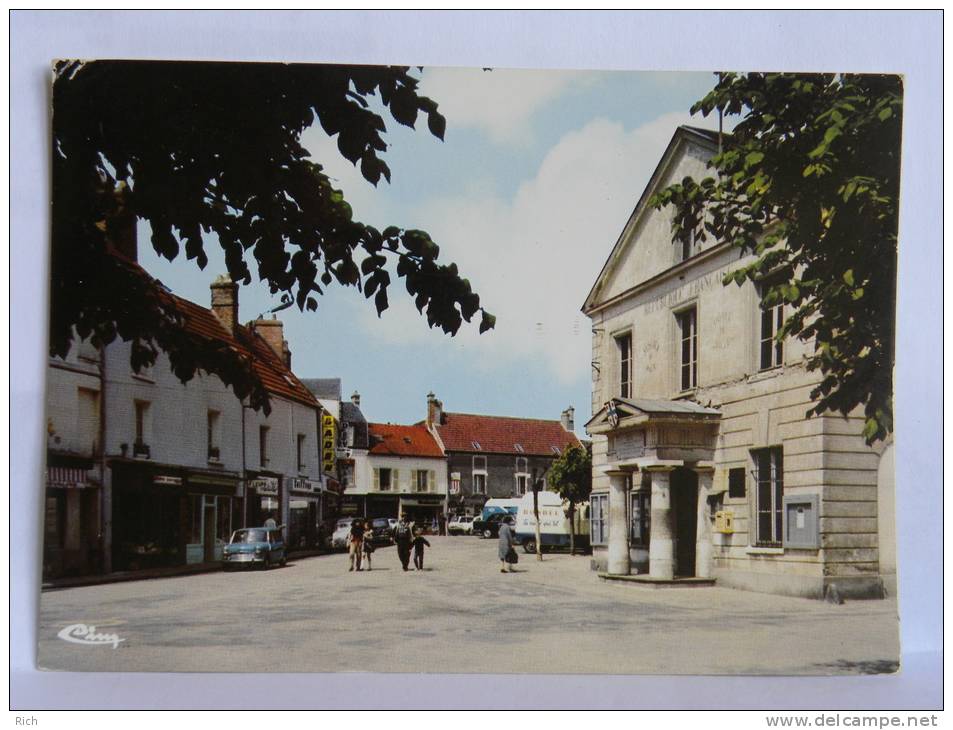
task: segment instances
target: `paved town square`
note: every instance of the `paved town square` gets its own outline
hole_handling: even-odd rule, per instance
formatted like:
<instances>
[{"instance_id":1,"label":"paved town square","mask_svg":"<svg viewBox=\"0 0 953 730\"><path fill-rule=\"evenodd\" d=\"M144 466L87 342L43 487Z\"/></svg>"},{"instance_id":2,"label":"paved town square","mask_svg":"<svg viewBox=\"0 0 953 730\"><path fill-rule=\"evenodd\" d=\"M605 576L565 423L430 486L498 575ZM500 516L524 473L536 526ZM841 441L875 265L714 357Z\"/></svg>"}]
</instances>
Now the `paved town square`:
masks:
<instances>
[{"instance_id":1,"label":"paved town square","mask_svg":"<svg viewBox=\"0 0 953 730\"><path fill-rule=\"evenodd\" d=\"M345 554L304 558L272 570L205 574L48 591L42 595L38 663L42 668L81 671L340 672L699 674L847 674L894 671L899 653L896 600L847 601L844 605L716 587L655 589L601 582L589 568L590 557L547 553L542 563L521 552L516 575L500 574L496 540L462 537L431 537L424 571L403 573L393 546L375 551L372 572L348 573ZM58 632L77 623L120 638L119 646L72 643L58 637Z\"/></svg>"}]
</instances>

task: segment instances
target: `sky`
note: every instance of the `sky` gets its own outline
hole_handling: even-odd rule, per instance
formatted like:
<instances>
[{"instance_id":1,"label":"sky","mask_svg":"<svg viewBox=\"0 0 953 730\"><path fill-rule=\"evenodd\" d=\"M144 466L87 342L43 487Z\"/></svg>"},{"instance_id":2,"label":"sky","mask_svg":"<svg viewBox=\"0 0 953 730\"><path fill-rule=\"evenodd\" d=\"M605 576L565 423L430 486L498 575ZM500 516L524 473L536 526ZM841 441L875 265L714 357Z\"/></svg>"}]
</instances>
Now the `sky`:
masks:
<instances>
[{"instance_id":1,"label":"sky","mask_svg":"<svg viewBox=\"0 0 953 730\"><path fill-rule=\"evenodd\" d=\"M286 309L279 314L293 355L292 368L299 377L341 377L344 397L359 391L364 415L375 422L412 423L425 418L427 392L435 392L447 411L552 419L573 405L578 435L591 414L591 328L580 308L678 124L717 128L715 118L691 117L687 110L712 87L715 78L710 73L537 71L500 69L430 68L414 72L420 79L420 93L433 98L448 121L444 142L432 136L420 120L415 131L398 124L384 112L392 182L373 187L337 150L335 141L317 125L303 132L302 143L344 193L358 220L382 229L389 225L426 230L440 247L440 262L454 261L497 320L496 329L478 335L479 315L453 338L428 326L393 273L389 308L378 318L374 305L354 288L331 287L319 301L317 313ZM206 238L209 266L203 271L182 256L171 263L157 256L149 243L149 224L140 223L139 257L144 267L178 294L208 307L210 282L226 269L216 239ZM246 322L280 303L257 280L239 290L239 319Z\"/></svg>"}]
</instances>

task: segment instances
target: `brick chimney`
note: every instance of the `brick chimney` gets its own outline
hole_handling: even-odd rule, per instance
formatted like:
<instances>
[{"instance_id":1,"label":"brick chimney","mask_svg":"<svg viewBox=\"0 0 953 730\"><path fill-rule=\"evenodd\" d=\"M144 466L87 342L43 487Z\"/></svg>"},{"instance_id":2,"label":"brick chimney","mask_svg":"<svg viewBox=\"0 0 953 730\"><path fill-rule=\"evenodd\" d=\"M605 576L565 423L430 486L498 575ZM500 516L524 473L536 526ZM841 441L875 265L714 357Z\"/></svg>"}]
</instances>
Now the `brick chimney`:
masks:
<instances>
[{"instance_id":1,"label":"brick chimney","mask_svg":"<svg viewBox=\"0 0 953 730\"><path fill-rule=\"evenodd\" d=\"M238 286L230 278L228 274L222 274L214 280L210 286L211 292L211 310L223 326L229 333L233 333L238 322Z\"/></svg>"},{"instance_id":2,"label":"brick chimney","mask_svg":"<svg viewBox=\"0 0 953 730\"><path fill-rule=\"evenodd\" d=\"M573 406L570 406L561 413L561 422L563 429L569 432L574 432L574 410Z\"/></svg>"},{"instance_id":3,"label":"brick chimney","mask_svg":"<svg viewBox=\"0 0 953 730\"><path fill-rule=\"evenodd\" d=\"M354 391L351 396L351 400L354 405L359 408L361 400L360 394L356 391Z\"/></svg>"},{"instance_id":4,"label":"brick chimney","mask_svg":"<svg viewBox=\"0 0 953 730\"><path fill-rule=\"evenodd\" d=\"M283 359L286 367L290 370L291 368L291 361L292 355L290 350L289 345L287 340L282 340L282 347Z\"/></svg>"},{"instance_id":5,"label":"brick chimney","mask_svg":"<svg viewBox=\"0 0 953 730\"><path fill-rule=\"evenodd\" d=\"M251 321L249 325L270 347L281 360L282 362L286 362L286 358L283 334L283 323L277 319L277 315L272 315L272 319L265 319L261 318Z\"/></svg>"},{"instance_id":6,"label":"brick chimney","mask_svg":"<svg viewBox=\"0 0 953 730\"><path fill-rule=\"evenodd\" d=\"M442 422L442 402L438 400L433 392L427 394L427 421L426 421L428 428L434 425L440 425Z\"/></svg>"}]
</instances>

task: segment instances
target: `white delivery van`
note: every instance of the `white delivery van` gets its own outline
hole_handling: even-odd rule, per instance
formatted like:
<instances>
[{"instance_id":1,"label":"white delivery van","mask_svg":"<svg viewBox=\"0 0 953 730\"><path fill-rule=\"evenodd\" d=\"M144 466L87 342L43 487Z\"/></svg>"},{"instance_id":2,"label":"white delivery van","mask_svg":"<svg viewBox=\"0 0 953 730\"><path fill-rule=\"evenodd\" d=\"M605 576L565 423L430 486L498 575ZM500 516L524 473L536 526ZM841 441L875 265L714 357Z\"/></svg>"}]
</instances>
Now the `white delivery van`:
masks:
<instances>
[{"instance_id":1,"label":"white delivery van","mask_svg":"<svg viewBox=\"0 0 953 730\"><path fill-rule=\"evenodd\" d=\"M516 515L521 501L520 499L502 498L491 498L485 502L482 510L481 519L485 521L494 513L508 513L512 515Z\"/></svg>"},{"instance_id":2,"label":"white delivery van","mask_svg":"<svg viewBox=\"0 0 953 730\"><path fill-rule=\"evenodd\" d=\"M540 538L543 550L564 549L568 550L570 546L570 523L566 513L569 505L556 493L541 490L538 494L538 504L540 520ZM535 519L532 493L527 493L519 502L515 530L515 541L523 546L526 553L533 553L536 549ZM575 505L575 547L586 551L590 547L589 536L588 502Z\"/></svg>"}]
</instances>

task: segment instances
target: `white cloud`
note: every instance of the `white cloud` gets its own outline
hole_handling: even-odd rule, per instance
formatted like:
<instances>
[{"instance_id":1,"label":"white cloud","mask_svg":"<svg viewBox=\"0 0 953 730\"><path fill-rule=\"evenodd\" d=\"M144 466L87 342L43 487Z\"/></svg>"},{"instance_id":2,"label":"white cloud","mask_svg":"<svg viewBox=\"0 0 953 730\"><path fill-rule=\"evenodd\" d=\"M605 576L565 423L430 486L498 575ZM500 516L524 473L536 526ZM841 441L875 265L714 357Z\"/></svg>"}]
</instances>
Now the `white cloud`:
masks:
<instances>
[{"instance_id":1,"label":"white cloud","mask_svg":"<svg viewBox=\"0 0 953 730\"><path fill-rule=\"evenodd\" d=\"M495 69L488 71L470 68L427 68L421 77L420 92L438 102L440 112L448 119L448 135L452 134L454 128L471 127L486 132L492 141L499 144L514 144L525 140L531 132L531 118L540 108L560 95L573 83L586 83L590 75L579 72L561 72L534 70Z\"/></svg>"},{"instance_id":2,"label":"white cloud","mask_svg":"<svg viewBox=\"0 0 953 730\"><path fill-rule=\"evenodd\" d=\"M489 368L521 362L565 384L589 375L591 334L588 320L579 309L678 124L700 122L681 113L674 112L628 132L618 123L597 119L563 137L546 155L534 177L522 184L511 201L492 196L433 199L423 205L419 217L427 222L427 229L442 248L441 259L456 261L481 296L482 303L498 317L496 330L479 336L475 325L464 326L453 342L458 351L468 356L468 362ZM390 308L384 315L382 327L371 312L363 311L364 323L376 336L394 344L418 342L433 344L434 336L406 296L395 287Z\"/></svg>"}]
</instances>

